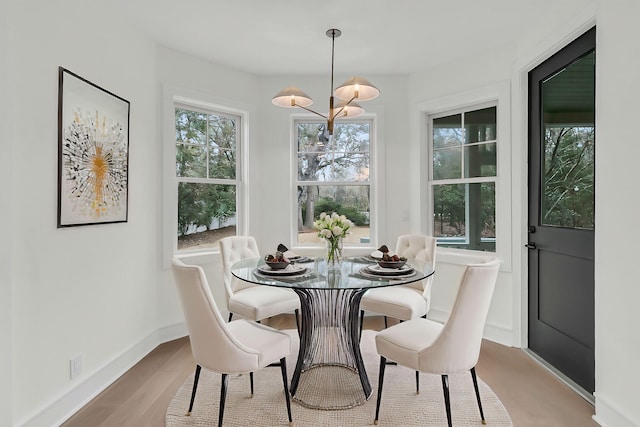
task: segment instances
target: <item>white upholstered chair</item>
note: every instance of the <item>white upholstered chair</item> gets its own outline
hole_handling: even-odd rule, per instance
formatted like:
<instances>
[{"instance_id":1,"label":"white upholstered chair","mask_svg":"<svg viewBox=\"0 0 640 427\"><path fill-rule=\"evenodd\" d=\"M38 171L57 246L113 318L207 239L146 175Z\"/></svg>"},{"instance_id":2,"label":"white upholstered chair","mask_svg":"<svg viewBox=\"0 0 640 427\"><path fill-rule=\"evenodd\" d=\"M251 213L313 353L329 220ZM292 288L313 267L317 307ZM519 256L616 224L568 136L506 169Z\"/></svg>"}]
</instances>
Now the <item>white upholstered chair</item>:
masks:
<instances>
[{"instance_id":1,"label":"white upholstered chair","mask_svg":"<svg viewBox=\"0 0 640 427\"><path fill-rule=\"evenodd\" d=\"M235 263L244 259L261 257L254 236L231 236L219 240L223 270L223 277L229 313L229 321L231 321L234 313L246 319L260 322L262 320L282 313L295 312L296 324L297 326L300 303L299 298L293 290L252 284L234 277L231 272L231 266Z\"/></svg>"},{"instance_id":2,"label":"white upholstered chair","mask_svg":"<svg viewBox=\"0 0 640 427\"><path fill-rule=\"evenodd\" d=\"M381 357L380 361L379 382L374 425L378 422L384 375L387 358L416 371L416 392L419 393L419 372L441 375L448 425L452 427L452 421L449 395L448 374L470 371L482 422L485 425L485 421L478 389L475 368L478 360L484 328L498 273L500 262L497 258L491 258L484 263L468 265L463 276L450 316L444 325L428 319L418 318L395 325L378 333L375 338L377 352Z\"/></svg>"},{"instance_id":3,"label":"white upholstered chair","mask_svg":"<svg viewBox=\"0 0 640 427\"><path fill-rule=\"evenodd\" d=\"M430 308L433 275L419 282L405 285L370 289L363 296L360 305L360 317L361 329L365 310L384 315L386 329L388 316L402 321L420 317L425 317ZM412 259L417 259L426 261L435 266L436 256L436 238L429 236L416 234L400 235L397 240L395 254Z\"/></svg>"},{"instance_id":4,"label":"white upholstered chair","mask_svg":"<svg viewBox=\"0 0 640 427\"><path fill-rule=\"evenodd\" d=\"M193 408L201 367L222 374L218 427L222 426L228 379L228 374L250 373L251 394L253 395L253 372L279 361L282 373L288 418L290 425L292 421L286 369L286 356L290 354L291 344L290 336L284 333L260 324L242 319L226 323L213 298L203 269L199 266L185 264L180 260L174 257L172 267L190 339L192 353L197 365L189 408L186 416L190 415Z\"/></svg>"}]
</instances>

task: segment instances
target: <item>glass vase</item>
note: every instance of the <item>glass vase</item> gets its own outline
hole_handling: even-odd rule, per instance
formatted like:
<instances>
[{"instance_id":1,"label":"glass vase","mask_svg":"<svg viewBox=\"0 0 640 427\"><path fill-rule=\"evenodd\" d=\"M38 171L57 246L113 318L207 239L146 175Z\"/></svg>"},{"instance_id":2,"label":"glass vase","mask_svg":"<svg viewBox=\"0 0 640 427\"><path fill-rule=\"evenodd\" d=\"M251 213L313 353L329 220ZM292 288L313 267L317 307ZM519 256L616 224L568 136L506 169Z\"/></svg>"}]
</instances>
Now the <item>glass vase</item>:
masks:
<instances>
[{"instance_id":1,"label":"glass vase","mask_svg":"<svg viewBox=\"0 0 640 427\"><path fill-rule=\"evenodd\" d=\"M342 264L342 259L343 239L335 237L334 238L326 240L327 246L327 256L326 260L328 269L340 269Z\"/></svg>"}]
</instances>

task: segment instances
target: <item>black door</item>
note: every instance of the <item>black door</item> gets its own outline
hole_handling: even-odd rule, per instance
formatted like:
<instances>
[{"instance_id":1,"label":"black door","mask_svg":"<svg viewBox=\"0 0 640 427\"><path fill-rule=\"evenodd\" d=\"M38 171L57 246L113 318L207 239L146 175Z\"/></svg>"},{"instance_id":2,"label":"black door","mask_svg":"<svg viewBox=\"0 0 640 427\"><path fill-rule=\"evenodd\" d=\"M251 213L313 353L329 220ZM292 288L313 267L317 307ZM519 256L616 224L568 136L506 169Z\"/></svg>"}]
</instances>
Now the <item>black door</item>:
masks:
<instances>
[{"instance_id":1,"label":"black door","mask_svg":"<svg viewBox=\"0 0 640 427\"><path fill-rule=\"evenodd\" d=\"M529 273L528 340L530 349L587 392L594 393L594 202L595 96L595 28L593 28L529 73L529 245L528 269Z\"/></svg>"}]
</instances>

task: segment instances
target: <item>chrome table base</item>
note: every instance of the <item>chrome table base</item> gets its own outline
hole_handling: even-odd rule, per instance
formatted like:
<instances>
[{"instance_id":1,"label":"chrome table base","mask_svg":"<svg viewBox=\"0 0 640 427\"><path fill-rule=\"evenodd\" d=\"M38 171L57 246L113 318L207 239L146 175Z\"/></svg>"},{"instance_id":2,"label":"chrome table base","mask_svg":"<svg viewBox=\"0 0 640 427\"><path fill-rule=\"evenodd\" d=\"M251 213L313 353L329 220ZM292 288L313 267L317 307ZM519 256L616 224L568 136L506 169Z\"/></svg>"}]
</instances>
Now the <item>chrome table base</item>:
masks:
<instances>
[{"instance_id":1,"label":"chrome table base","mask_svg":"<svg viewBox=\"0 0 640 427\"><path fill-rule=\"evenodd\" d=\"M372 391L364 365L360 350L359 333L359 309L360 301L366 289L307 289L293 288L300 298L302 322L300 342L300 349L296 366L291 383L291 392L293 400L308 408L330 410L351 408L363 404L371 395Z\"/></svg>"}]
</instances>

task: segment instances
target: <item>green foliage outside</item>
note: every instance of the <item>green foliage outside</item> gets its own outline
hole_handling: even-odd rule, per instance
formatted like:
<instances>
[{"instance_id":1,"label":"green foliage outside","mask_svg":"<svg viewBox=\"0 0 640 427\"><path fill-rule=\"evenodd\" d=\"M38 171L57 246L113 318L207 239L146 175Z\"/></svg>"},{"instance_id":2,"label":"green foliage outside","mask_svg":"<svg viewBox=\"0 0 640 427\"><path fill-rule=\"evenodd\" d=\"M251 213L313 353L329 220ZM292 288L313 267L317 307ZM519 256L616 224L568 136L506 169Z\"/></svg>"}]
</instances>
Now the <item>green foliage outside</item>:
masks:
<instances>
[{"instance_id":1,"label":"green foliage outside","mask_svg":"<svg viewBox=\"0 0 640 427\"><path fill-rule=\"evenodd\" d=\"M594 192L594 148L595 128L590 126L582 127L548 127L545 131L544 179L542 203L542 224L577 228L590 229L594 227L594 213L595 209Z\"/></svg>"},{"instance_id":2,"label":"green foliage outside","mask_svg":"<svg viewBox=\"0 0 640 427\"><path fill-rule=\"evenodd\" d=\"M236 151L237 119L178 108L176 112L176 176L191 181L198 181L216 179L235 180L236 162ZM208 231L214 219L222 223L235 215L236 209L236 194L235 185L210 182L186 182L182 181L178 187L178 235L182 236L192 227L205 227Z\"/></svg>"},{"instance_id":3,"label":"green foliage outside","mask_svg":"<svg viewBox=\"0 0 640 427\"><path fill-rule=\"evenodd\" d=\"M439 236L464 236L466 231L465 204L467 203L465 195L467 191L471 193L480 191L480 197L470 197L470 199L478 201L480 206L476 206L473 212L479 212L480 237L495 237L495 183L479 183L477 184L461 184L439 185L434 186L434 235Z\"/></svg>"},{"instance_id":4,"label":"green foliage outside","mask_svg":"<svg viewBox=\"0 0 640 427\"><path fill-rule=\"evenodd\" d=\"M434 195L434 217L435 235L440 236L456 235L457 236L464 235L465 215L465 199L464 184L455 184L453 185L439 185L433 187Z\"/></svg>"},{"instance_id":5,"label":"green foliage outside","mask_svg":"<svg viewBox=\"0 0 640 427\"><path fill-rule=\"evenodd\" d=\"M483 182L469 183L467 179L496 177L496 106L482 109L440 118L433 121L433 201L434 235L442 239L438 242L442 246L464 247L468 249L495 250L495 243L490 240L496 237L495 210L495 182ZM449 182L438 183L445 180Z\"/></svg>"},{"instance_id":6,"label":"green foliage outside","mask_svg":"<svg viewBox=\"0 0 640 427\"><path fill-rule=\"evenodd\" d=\"M367 225L367 217L352 206L343 205L342 203L328 198L321 198L315 205L314 217L318 218L322 212L330 213L335 212L340 215L344 215L357 226L363 226Z\"/></svg>"},{"instance_id":7,"label":"green foliage outside","mask_svg":"<svg viewBox=\"0 0 640 427\"><path fill-rule=\"evenodd\" d=\"M199 227L204 226L208 231L214 219L222 223L235 215L236 207L236 199L235 186L189 183L179 183L178 196L178 236L185 235L191 226Z\"/></svg>"}]
</instances>

